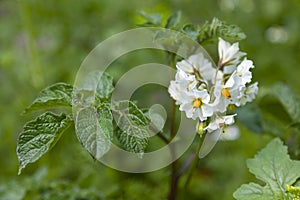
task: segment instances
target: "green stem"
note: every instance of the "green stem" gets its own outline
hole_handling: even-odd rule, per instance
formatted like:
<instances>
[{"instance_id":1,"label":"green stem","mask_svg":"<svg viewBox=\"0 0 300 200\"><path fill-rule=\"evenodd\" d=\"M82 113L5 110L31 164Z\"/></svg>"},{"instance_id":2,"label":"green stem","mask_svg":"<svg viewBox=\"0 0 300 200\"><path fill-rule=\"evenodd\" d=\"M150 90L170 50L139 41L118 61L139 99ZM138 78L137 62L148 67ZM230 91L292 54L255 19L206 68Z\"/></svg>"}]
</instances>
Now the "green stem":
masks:
<instances>
[{"instance_id":1,"label":"green stem","mask_svg":"<svg viewBox=\"0 0 300 200\"><path fill-rule=\"evenodd\" d=\"M188 172L187 178L185 183L184 185L184 189L186 189L187 188L193 173L197 166L198 161L199 157L198 156L203 142L205 135L204 133L200 138L200 141L199 141L195 155L190 168Z\"/></svg>"},{"instance_id":2,"label":"green stem","mask_svg":"<svg viewBox=\"0 0 300 200\"><path fill-rule=\"evenodd\" d=\"M176 100L172 99L171 106L171 110L170 127L170 140L172 140L175 135L175 130L174 132L175 126L174 128L175 123L176 107L175 101ZM175 68L175 55L174 53L170 53L168 54L169 60L169 65L173 68ZM172 77L174 77L174 74L172 74Z\"/></svg>"},{"instance_id":3,"label":"green stem","mask_svg":"<svg viewBox=\"0 0 300 200\"><path fill-rule=\"evenodd\" d=\"M177 189L178 185L177 172L177 162L175 158L176 154L176 151L175 144L174 142L170 148L170 149L173 162L171 165L171 171L170 190L168 199L171 200L175 200L176 198ZM175 125L176 107L175 102L172 98L171 106L170 125L170 142L175 136ZM170 67L175 68L175 59L176 55L173 53L168 52L167 57L168 55L168 63ZM172 77L174 77L174 74L172 74Z\"/></svg>"},{"instance_id":4,"label":"green stem","mask_svg":"<svg viewBox=\"0 0 300 200\"><path fill-rule=\"evenodd\" d=\"M168 144L170 142L168 138L166 137L162 131L157 130L157 128L151 125L150 124L149 129L155 133L158 133L156 134L164 143Z\"/></svg>"},{"instance_id":5,"label":"green stem","mask_svg":"<svg viewBox=\"0 0 300 200\"><path fill-rule=\"evenodd\" d=\"M169 143L169 141L164 135L162 132L158 132L157 135L161 140L167 144Z\"/></svg>"}]
</instances>

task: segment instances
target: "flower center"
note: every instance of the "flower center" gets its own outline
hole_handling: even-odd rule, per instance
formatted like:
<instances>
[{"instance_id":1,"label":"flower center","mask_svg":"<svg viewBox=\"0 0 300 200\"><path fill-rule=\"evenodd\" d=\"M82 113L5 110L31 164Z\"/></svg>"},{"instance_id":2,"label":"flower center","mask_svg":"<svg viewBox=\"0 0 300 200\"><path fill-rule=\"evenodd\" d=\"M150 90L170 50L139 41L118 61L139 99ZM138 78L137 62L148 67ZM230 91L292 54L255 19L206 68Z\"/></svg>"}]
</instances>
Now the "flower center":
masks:
<instances>
[{"instance_id":1,"label":"flower center","mask_svg":"<svg viewBox=\"0 0 300 200\"><path fill-rule=\"evenodd\" d=\"M192 104L194 108L198 108L202 106L200 105L204 104L202 103L202 99L200 98L196 98L198 99L193 99L193 103Z\"/></svg>"},{"instance_id":2,"label":"flower center","mask_svg":"<svg viewBox=\"0 0 300 200\"><path fill-rule=\"evenodd\" d=\"M238 75L236 76L242 77L242 73L240 72L235 73Z\"/></svg>"},{"instance_id":3,"label":"flower center","mask_svg":"<svg viewBox=\"0 0 300 200\"><path fill-rule=\"evenodd\" d=\"M228 89L227 88L223 88L221 92L223 96L227 99L228 99L232 96L231 95Z\"/></svg>"}]
</instances>

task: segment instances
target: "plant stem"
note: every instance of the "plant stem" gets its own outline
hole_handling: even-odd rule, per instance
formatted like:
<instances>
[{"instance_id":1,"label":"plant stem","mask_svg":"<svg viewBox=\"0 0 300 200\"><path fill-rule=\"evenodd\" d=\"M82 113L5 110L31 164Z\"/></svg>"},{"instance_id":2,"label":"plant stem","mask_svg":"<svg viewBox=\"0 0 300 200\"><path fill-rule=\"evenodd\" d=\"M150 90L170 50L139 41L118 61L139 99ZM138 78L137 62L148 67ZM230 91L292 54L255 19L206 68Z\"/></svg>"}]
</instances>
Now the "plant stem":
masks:
<instances>
[{"instance_id":1,"label":"plant stem","mask_svg":"<svg viewBox=\"0 0 300 200\"><path fill-rule=\"evenodd\" d=\"M173 98L171 101L171 108L170 129L170 140L172 140L175 135L175 130L174 132L175 126L174 128L175 122L176 108L175 101ZM175 54L173 53L168 53L168 62L170 67L175 68ZM174 77L174 74L172 74L172 77Z\"/></svg>"},{"instance_id":2,"label":"plant stem","mask_svg":"<svg viewBox=\"0 0 300 200\"><path fill-rule=\"evenodd\" d=\"M188 158L180 169L177 175L177 179L179 179L186 171L190 166L192 162L193 161L196 154L196 152L194 152L190 154Z\"/></svg>"},{"instance_id":3,"label":"plant stem","mask_svg":"<svg viewBox=\"0 0 300 200\"><path fill-rule=\"evenodd\" d=\"M175 158L176 154L175 142L170 147L171 154L173 162L172 161L171 168L171 176L170 185L169 200L175 200L176 198L177 188L178 184L177 173L177 162ZM171 105L170 125L170 142L175 136L175 125L176 107L175 102L172 98ZM168 63L170 67L175 68L175 54L173 53L168 52L167 57L168 55ZM175 74L172 74L172 78L174 75Z\"/></svg>"},{"instance_id":4,"label":"plant stem","mask_svg":"<svg viewBox=\"0 0 300 200\"><path fill-rule=\"evenodd\" d=\"M168 138L165 136L163 132L158 130L157 128L152 125L151 126L150 124L149 129L155 133L158 133L156 134L164 143L168 144L170 142Z\"/></svg>"},{"instance_id":5,"label":"plant stem","mask_svg":"<svg viewBox=\"0 0 300 200\"><path fill-rule=\"evenodd\" d=\"M200 141L199 141L195 155L190 168L188 173L186 181L184 185L184 189L186 189L189 183L193 173L197 166L198 161L198 157L202 144L204 139L204 135L203 135L200 137Z\"/></svg>"},{"instance_id":6,"label":"plant stem","mask_svg":"<svg viewBox=\"0 0 300 200\"><path fill-rule=\"evenodd\" d=\"M167 144L169 143L169 141L164 135L162 132L158 132L157 135L160 139L163 139L161 140Z\"/></svg>"},{"instance_id":7,"label":"plant stem","mask_svg":"<svg viewBox=\"0 0 300 200\"><path fill-rule=\"evenodd\" d=\"M176 198L178 182L177 175L177 162L175 159L171 165L171 178L170 187L169 200L175 200ZM174 152L174 147L172 147L171 150L171 152ZM176 154L172 153L172 157L174 157L174 155Z\"/></svg>"}]
</instances>

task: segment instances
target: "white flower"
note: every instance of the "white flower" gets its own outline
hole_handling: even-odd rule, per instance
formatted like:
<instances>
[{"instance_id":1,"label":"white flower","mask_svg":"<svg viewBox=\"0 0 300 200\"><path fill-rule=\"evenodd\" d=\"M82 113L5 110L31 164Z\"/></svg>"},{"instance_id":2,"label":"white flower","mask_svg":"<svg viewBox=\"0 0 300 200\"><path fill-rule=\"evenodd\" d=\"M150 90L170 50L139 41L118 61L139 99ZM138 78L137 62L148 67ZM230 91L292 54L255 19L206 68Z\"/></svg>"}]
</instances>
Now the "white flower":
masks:
<instances>
[{"instance_id":1,"label":"white flower","mask_svg":"<svg viewBox=\"0 0 300 200\"><path fill-rule=\"evenodd\" d=\"M214 109L215 112L221 112L221 113L225 112L228 105L229 105L229 101L228 99L230 98L230 94L228 90L224 90L224 85L220 84L218 85L216 85L214 89L214 100L212 104L211 102L211 105ZM225 94L224 92L226 92L229 94ZM222 93L223 90L223 94L224 93L223 95ZM225 95L225 97L223 96L224 95Z\"/></svg>"},{"instance_id":2,"label":"white flower","mask_svg":"<svg viewBox=\"0 0 300 200\"><path fill-rule=\"evenodd\" d=\"M168 91L173 99L175 100L177 105L181 104L183 99L185 98L185 92L180 90L182 89L181 88L179 84L175 81L171 81L169 86Z\"/></svg>"},{"instance_id":3,"label":"white flower","mask_svg":"<svg viewBox=\"0 0 300 200\"><path fill-rule=\"evenodd\" d=\"M236 114L232 115L222 116L216 115L214 116L212 121L210 122L208 126L203 129L206 130L210 133L218 129L221 129L227 125L228 127L228 125L232 125L234 122L234 116L236 116Z\"/></svg>"},{"instance_id":4,"label":"white flower","mask_svg":"<svg viewBox=\"0 0 300 200\"><path fill-rule=\"evenodd\" d=\"M226 82L225 84L216 84L214 91L215 101L211 104L215 107L215 111L221 112L225 112L229 104L234 104L240 107L241 101L242 98L242 104L249 102L250 95L249 97L249 94L246 98L245 92L247 89L246 84L250 82L251 82L252 77L252 73L250 71L251 68L254 68L253 62L250 60L244 59L237 67L237 69L231 74L229 78ZM253 95L250 97L254 98Z\"/></svg>"},{"instance_id":5,"label":"white flower","mask_svg":"<svg viewBox=\"0 0 300 200\"><path fill-rule=\"evenodd\" d=\"M219 140L235 140L239 137L240 133L240 132L239 128L235 125L231 125L233 126L228 126L224 128L222 133L219 138Z\"/></svg>"},{"instance_id":6,"label":"white flower","mask_svg":"<svg viewBox=\"0 0 300 200\"><path fill-rule=\"evenodd\" d=\"M256 82L252 84L245 88L243 92L243 96L239 99L239 101L236 105L238 106L242 106L246 104L248 102L249 102L253 101L258 93L258 83Z\"/></svg>"},{"instance_id":7,"label":"white flower","mask_svg":"<svg viewBox=\"0 0 300 200\"><path fill-rule=\"evenodd\" d=\"M186 96L184 102L183 101L179 108L181 111L185 111L186 113L187 118L191 118L195 120L198 118L202 121L206 120L207 118L213 115L213 109L209 106L210 96L207 91L208 90L200 90L202 91L196 90L194 90L186 94Z\"/></svg>"},{"instance_id":8,"label":"white flower","mask_svg":"<svg viewBox=\"0 0 300 200\"><path fill-rule=\"evenodd\" d=\"M189 57L187 60L181 60L183 61L177 63L176 67L181 70L182 70L188 74L195 75L197 80L208 81L213 81L216 73L216 69L212 67L212 63L207 59L206 59L202 53L198 53ZM218 76L219 78L221 77L220 72L219 72Z\"/></svg>"},{"instance_id":9,"label":"white flower","mask_svg":"<svg viewBox=\"0 0 300 200\"><path fill-rule=\"evenodd\" d=\"M172 80L168 89L172 98L176 100L176 104L179 105L179 110L185 112L187 117L198 121L197 132L201 134L203 131L207 131L212 138L218 138L221 134L221 139L232 140L238 137L239 131L228 133L226 129L233 131L233 129L227 127L234 123L234 117L237 114L229 115L224 115L229 105L234 105L238 106L246 104L254 99L258 92L258 88L257 83L248 86L252 78L251 70L254 66L252 61L246 58L241 60L246 54L239 51L238 43L231 44L219 38L219 53L220 59L218 65L218 69L214 68L212 63L201 53L196 54L191 56L187 59L177 63L177 71L174 82ZM207 149L211 149L214 144L209 142L211 140L207 138Z\"/></svg>"},{"instance_id":10,"label":"white flower","mask_svg":"<svg viewBox=\"0 0 300 200\"><path fill-rule=\"evenodd\" d=\"M245 86L247 82L248 83L251 82L252 77L252 73L250 71L251 68L254 68L253 62L250 60L244 59L237 67L237 69L235 70L227 81L226 84L231 86L235 84L237 86Z\"/></svg>"},{"instance_id":11,"label":"white flower","mask_svg":"<svg viewBox=\"0 0 300 200\"><path fill-rule=\"evenodd\" d=\"M171 81L169 86L168 91L173 99L175 99L177 105L182 104L182 103L186 97L187 94L186 93L193 89L196 86L197 82L195 78L195 76L189 75L188 75L183 71L179 69L178 70L176 74L175 81Z\"/></svg>"},{"instance_id":12,"label":"white flower","mask_svg":"<svg viewBox=\"0 0 300 200\"><path fill-rule=\"evenodd\" d=\"M226 111L228 105L232 104L236 104L244 94L243 92L244 86L236 84L234 79L231 80L233 81L227 81L224 86L224 84L220 84L215 86L214 93L215 99L213 103L211 103L211 106L213 106L215 112L220 112L222 113Z\"/></svg>"},{"instance_id":13,"label":"white flower","mask_svg":"<svg viewBox=\"0 0 300 200\"><path fill-rule=\"evenodd\" d=\"M178 69L175 77L176 83L179 84L180 88L183 90L189 91L195 88L197 84L197 81L194 75L189 75L187 74L183 71L179 69Z\"/></svg>"},{"instance_id":14,"label":"white flower","mask_svg":"<svg viewBox=\"0 0 300 200\"><path fill-rule=\"evenodd\" d=\"M237 43L231 44L225 41L221 38L219 38L218 50L219 56L219 61L218 65L221 66L226 66L226 68L224 68L224 73L227 74L228 74L235 70L236 65L238 65L240 61L241 58L246 55L246 53L239 51L239 44Z\"/></svg>"}]
</instances>

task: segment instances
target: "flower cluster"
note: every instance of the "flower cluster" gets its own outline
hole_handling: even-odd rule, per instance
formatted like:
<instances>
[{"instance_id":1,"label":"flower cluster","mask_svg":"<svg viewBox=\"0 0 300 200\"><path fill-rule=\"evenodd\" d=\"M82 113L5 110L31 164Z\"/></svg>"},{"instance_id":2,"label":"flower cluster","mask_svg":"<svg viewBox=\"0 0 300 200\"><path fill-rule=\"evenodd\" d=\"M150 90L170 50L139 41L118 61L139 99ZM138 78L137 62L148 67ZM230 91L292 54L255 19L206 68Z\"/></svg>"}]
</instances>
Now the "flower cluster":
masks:
<instances>
[{"instance_id":1,"label":"flower cluster","mask_svg":"<svg viewBox=\"0 0 300 200\"><path fill-rule=\"evenodd\" d=\"M171 82L168 90L172 98L176 100L176 104L179 105L179 109L185 112L187 117L195 120L199 120L198 129L204 130L210 132L223 128L234 123L234 116L237 114L228 114L229 108L236 106L242 106L254 99L258 92L258 82L251 84L252 74L250 69L254 68L253 61L246 59L246 53L240 51L239 48L238 43L231 44L219 38L218 48L219 58L218 64L214 68L211 61L206 58L202 53L191 55L187 60L183 60L177 63L177 71L175 80Z\"/></svg>"}]
</instances>

